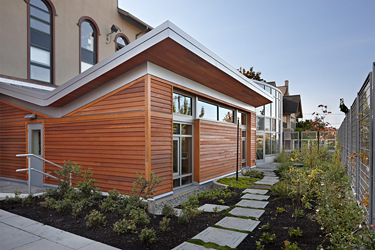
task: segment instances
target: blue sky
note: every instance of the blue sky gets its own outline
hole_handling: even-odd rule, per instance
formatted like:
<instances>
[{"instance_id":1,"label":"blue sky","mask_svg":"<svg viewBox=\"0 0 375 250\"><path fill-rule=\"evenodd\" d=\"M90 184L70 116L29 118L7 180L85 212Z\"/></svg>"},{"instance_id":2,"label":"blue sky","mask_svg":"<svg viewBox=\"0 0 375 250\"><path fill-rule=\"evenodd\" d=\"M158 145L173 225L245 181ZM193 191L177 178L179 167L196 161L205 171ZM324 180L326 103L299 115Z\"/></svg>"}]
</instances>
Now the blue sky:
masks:
<instances>
[{"instance_id":1,"label":"blue sky","mask_svg":"<svg viewBox=\"0 0 375 250\"><path fill-rule=\"evenodd\" d=\"M136 1L118 0L120 8L128 11L155 28L168 19L235 68L254 66L254 70L262 73L261 77L268 81L276 81L278 86L283 85L285 80L289 80L290 94L301 94L304 118L311 119L312 112L318 111L317 105L322 104L327 105L332 114L327 119L334 127L338 127L344 117L338 108L340 98L344 98L346 104L349 108L368 74L372 69L372 62L375 62L375 0L250 0L246 1L198 0L183 1L179 0L140 0Z\"/></svg>"}]
</instances>

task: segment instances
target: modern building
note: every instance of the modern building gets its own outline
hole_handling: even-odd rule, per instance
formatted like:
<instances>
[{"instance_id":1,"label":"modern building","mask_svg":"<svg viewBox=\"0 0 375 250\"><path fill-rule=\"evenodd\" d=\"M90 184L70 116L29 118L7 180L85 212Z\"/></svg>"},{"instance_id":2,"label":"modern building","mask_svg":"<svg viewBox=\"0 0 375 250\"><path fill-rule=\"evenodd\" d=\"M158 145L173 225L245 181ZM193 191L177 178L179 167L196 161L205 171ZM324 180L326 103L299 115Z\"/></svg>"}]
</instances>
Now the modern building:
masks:
<instances>
[{"instance_id":1,"label":"modern building","mask_svg":"<svg viewBox=\"0 0 375 250\"><path fill-rule=\"evenodd\" d=\"M15 156L19 154L32 153L60 165L66 160L75 161L85 169L92 167L97 184L105 191L115 188L123 192L131 191L137 173L144 173L148 179L151 171L164 180L158 188L158 195L168 195L181 188L191 185L202 185L217 178L235 173L237 166L254 166L256 162L256 107L264 106L281 97L274 87L264 89L240 73L172 23L168 21L153 29L125 11L118 9L114 2L108 7L108 1L97 1L98 5L92 4L92 0L74 1L74 6L67 5L65 1L43 0L18 1L8 1L1 10L1 34L9 34L12 39L1 35L0 128L0 178L24 182L29 178L25 172L16 172L17 169L27 167L27 160ZM281 122L276 114L264 113L264 119L270 118L270 131L265 129L263 136L266 144L269 135L269 149L272 154L280 134L276 128ZM33 185L48 186L57 184L56 180L33 173L31 179ZM53 174L56 167L34 159L30 162L33 168ZM122 44L111 31L112 23L130 40Z\"/></svg>"},{"instance_id":2,"label":"modern building","mask_svg":"<svg viewBox=\"0 0 375 250\"><path fill-rule=\"evenodd\" d=\"M276 86L276 82L263 82L254 80L259 87L263 89L268 93L272 94L272 103L267 104L256 108L256 151L257 163L263 163L272 162L281 149L282 133L282 116L283 112L282 109L283 97L282 93Z\"/></svg>"}]
</instances>

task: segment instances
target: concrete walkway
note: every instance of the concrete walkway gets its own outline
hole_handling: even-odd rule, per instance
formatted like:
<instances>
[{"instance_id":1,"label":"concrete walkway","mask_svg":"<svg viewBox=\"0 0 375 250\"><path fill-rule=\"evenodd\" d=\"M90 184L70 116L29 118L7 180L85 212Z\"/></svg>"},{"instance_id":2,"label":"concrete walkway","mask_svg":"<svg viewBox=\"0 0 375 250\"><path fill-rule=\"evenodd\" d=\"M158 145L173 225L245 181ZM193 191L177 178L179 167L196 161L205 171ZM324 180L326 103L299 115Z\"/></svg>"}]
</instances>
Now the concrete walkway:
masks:
<instances>
[{"instance_id":1,"label":"concrete walkway","mask_svg":"<svg viewBox=\"0 0 375 250\"><path fill-rule=\"evenodd\" d=\"M0 180L0 200L4 200L6 196L13 197L16 190L20 191L21 193L20 197L23 198L28 195L28 185L23 183L10 181L4 180ZM31 192L35 195L36 195L40 194L46 190L46 188L42 187L31 186Z\"/></svg>"},{"instance_id":2,"label":"concrete walkway","mask_svg":"<svg viewBox=\"0 0 375 250\"><path fill-rule=\"evenodd\" d=\"M197 239L207 243L214 243L220 246L228 246L235 249L249 234L245 232L251 232L259 225L260 221L251 219L252 218L260 219L265 210L263 209L267 206L269 197L267 194L268 190L252 188L243 191L244 195L241 197L241 201L236 204L236 207L229 212L232 216L241 216L241 218L235 217L226 217L214 225L220 226L222 228L209 227L197 235L192 238ZM265 173L265 178L255 183L261 185L271 186L278 182L278 178L273 172L277 167L278 163L271 163L267 164L264 164L257 166L256 170L261 171ZM208 248L188 242L184 242L171 250L203 250ZM204 209L205 212L213 212L213 207L224 207L219 209L220 211L228 207L224 206L214 205L209 204L208 203L198 209ZM240 232L225 229L233 229L241 231ZM250 218L244 220L244 216Z\"/></svg>"}]
</instances>

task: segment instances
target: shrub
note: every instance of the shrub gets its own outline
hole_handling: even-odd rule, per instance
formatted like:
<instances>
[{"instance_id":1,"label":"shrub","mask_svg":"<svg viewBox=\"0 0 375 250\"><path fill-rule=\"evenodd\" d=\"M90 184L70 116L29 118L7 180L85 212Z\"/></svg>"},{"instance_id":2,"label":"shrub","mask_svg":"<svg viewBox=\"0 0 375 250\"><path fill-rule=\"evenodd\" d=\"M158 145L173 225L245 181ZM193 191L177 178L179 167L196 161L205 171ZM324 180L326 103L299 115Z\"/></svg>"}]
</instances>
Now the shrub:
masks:
<instances>
[{"instance_id":1,"label":"shrub","mask_svg":"<svg viewBox=\"0 0 375 250\"><path fill-rule=\"evenodd\" d=\"M285 247L282 247L283 250L300 250L300 248L299 248L297 243L296 242L292 244L288 241L286 239L284 242Z\"/></svg>"},{"instance_id":2,"label":"shrub","mask_svg":"<svg viewBox=\"0 0 375 250\"><path fill-rule=\"evenodd\" d=\"M176 212L175 211L172 205L168 204L166 204L163 206L162 213L161 211L162 215L166 216L170 216L175 215Z\"/></svg>"},{"instance_id":3,"label":"shrub","mask_svg":"<svg viewBox=\"0 0 375 250\"><path fill-rule=\"evenodd\" d=\"M160 230L165 231L166 231L170 230L169 226L170 218L164 217L163 218L161 222L160 220Z\"/></svg>"},{"instance_id":4,"label":"shrub","mask_svg":"<svg viewBox=\"0 0 375 250\"><path fill-rule=\"evenodd\" d=\"M271 187L271 191L276 194L282 197L283 198L288 198L288 185L286 181L280 181L278 182L272 186Z\"/></svg>"},{"instance_id":5,"label":"shrub","mask_svg":"<svg viewBox=\"0 0 375 250\"><path fill-rule=\"evenodd\" d=\"M262 228L260 229L267 230L270 228L270 224L268 223L264 225L261 227Z\"/></svg>"},{"instance_id":6,"label":"shrub","mask_svg":"<svg viewBox=\"0 0 375 250\"><path fill-rule=\"evenodd\" d=\"M294 229L293 227L289 229L289 233L290 237L302 237L303 233L301 229L298 227L296 228L298 229Z\"/></svg>"},{"instance_id":7,"label":"shrub","mask_svg":"<svg viewBox=\"0 0 375 250\"><path fill-rule=\"evenodd\" d=\"M272 234L272 235L269 233L263 232L262 237L261 235L260 240L266 243L267 244L273 243L273 241L276 237L275 234Z\"/></svg>"},{"instance_id":8,"label":"shrub","mask_svg":"<svg viewBox=\"0 0 375 250\"><path fill-rule=\"evenodd\" d=\"M156 233L154 229L148 229L146 226L143 230L142 228L141 234L140 232L139 237L140 238L142 242L147 242L152 243L156 241L157 241Z\"/></svg>"},{"instance_id":9,"label":"shrub","mask_svg":"<svg viewBox=\"0 0 375 250\"><path fill-rule=\"evenodd\" d=\"M6 196L5 202L10 204L20 202L22 201L22 197L21 199L20 195L22 192L17 189L16 188L14 195L15 193L15 197L12 197Z\"/></svg>"},{"instance_id":10,"label":"shrub","mask_svg":"<svg viewBox=\"0 0 375 250\"><path fill-rule=\"evenodd\" d=\"M46 197L44 202L40 202L39 204L43 207L50 209L55 209L56 200L53 198Z\"/></svg>"},{"instance_id":11,"label":"shrub","mask_svg":"<svg viewBox=\"0 0 375 250\"><path fill-rule=\"evenodd\" d=\"M114 227L113 228L114 232L118 233L118 235L121 233L126 233L128 232L133 233L137 233L136 229L136 225L135 225L134 221L130 220L122 219L124 220L120 220L113 224Z\"/></svg>"},{"instance_id":12,"label":"shrub","mask_svg":"<svg viewBox=\"0 0 375 250\"><path fill-rule=\"evenodd\" d=\"M71 207L71 201L68 199L65 199L57 201L55 203L55 209L59 212L63 212L67 210Z\"/></svg>"},{"instance_id":13,"label":"shrub","mask_svg":"<svg viewBox=\"0 0 375 250\"><path fill-rule=\"evenodd\" d=\"M295 218L299 217L303 217L304 216L304 212L303 209L297 208L296 208L293 214L293 215Z\"/></svg>"},{"instance_id":14,"label":"shrub","mask_svg":"<svg viewBox=\"0 0 375 250\"><path fill-rule=\"evenodd\" d=\"M23 205L27 204L31 204L32 198L33 198L33 194L29 194L29 195L22 199L22 203Z\"/></svg>"},{"instance_id":15,"label":"shrub","mask_svg":"<svg viewBox=\"0 0 375 250\"><path fill-rule=\"evenodd\" d=\"M241 173L244 177L245 176L256 178L262 179L264 177L264 173L260 171L256 170L252 170L251 168L243 168L242 170L241 168Z\"/></svg>"},{"instance_id":16,"label":"shrub","mask_svg":"<svg viewBox=\"0 0 375 250\"><path fill-rule=\"evenodd\" d=\"M86 226L89 227L104 225L104 226L106 225L105 216L96 210L93 210L89 213L91 214L86 215L85 219L87 219Z\"/></svg>"},{"instance_id":17,"label":"shrub","mask_svg":"<svg viewBox=\"0 0 375 250\"><path fill-rule=\"evenodd\" d=\"M138 208L130 211L130 216L136 225L137 224L149 224L150 222L149 218L147 214L144 209L140 208Z\"/></svg>"},{"instance_id":18,"label":"shrub","mask_svg":"<svg viewBox=\"0 0 375 250\"><path fill-rule=\"evenodd\" d=\"M256 241L256 249L259 250L264 250L264 245L261 244L261 241Z\"/></svg>"},{"instance_id":19,"label":"shrub","mask_svg":"<svg viewBox=\"0 0 375 250\"><path fill-rule=\"evenodd\" d=\"M209 189L202 192L197 195L199 199L200 198L214 200L216 200L220 198L225 198L223 199L230 198L235 195L236 195L236 192L232 191L228 188L227 187L225 188L221 188ZM223 201L224 203L224 200L221 200L218 202Z\"/></svg>"},{"instance_id":20,"label":"shrub","mask_svg":"<svg viewBox=\"0 0 375 250\"><path fill-rule=\"evenodd\" d=\"M156 186L162 182L164 180L157 177L156 178L153 172L150 173L150 179L149 181L141 175L140 175L136 172L137 177L137 181L133 183L133 189L130 194L129 196L130 200L130 202L134 204L135 207L139 207L142 200L143 199L147 200L148 199L150 195L152 195L156 192L155 190Z\"/></svg>"},{"instance_id":21,"label":"shrub","mask_svg":"<svg viewBox=\"0 0 375 250\"><path fill-rule=\"evenodd\" d=\"M245 189L248 188L249 185L254 185L255 182L261 179L257 178L249 177L251 178L245 177L239 177L237 182L235 177L226 177L228 178L223 178L218 180L218 183L224 184L229 186L229 187Z\"/></svg>"},{"instance_id":22,"label":"shrub","mask_svg":"<svg viewBox=\"0 0 375 250\"><path fill-rule=\"evenodd\" d=\"M113 191L108 191L109 195L101 202L99 206L102 212L112 212L116 210L118 206L122 205L121 204L121 200L122 196L120 192L115 189L111 190Z\"/></svg>"},{"instance_id":23,"label":"shrub","mask_svg":"<svg viewBox=\"0 0 375 250\"><path fill-rule=\"evenodd\" d=\"M286 210L285 209L281 207L277 207L276 209L278 214L282 214L286 212Z\"/></svg>"},{"instance_id":24,"label":"shrub","mask_svg":"<svg viewBox=\"0 0 375 250\"><path fill-rule=\"evenodd\" d=\"M75 219L80 213L85 206L85 200L81 200L81 201L74 202L71 204L72 208L72 214Z\"/></svg>"},{"instance_id":25,"label":"shrub","mask_svg":"<svg viewBox=\"0 0 375 250\"><path fill-rule=\"evenodd\" d=\"M197 215L203 212L197 208L199 203L198 198L197 196L190 196L188 201L184 203L181 203L182 210L178 219L178 223L181 224L185 224L189 222Z\"/></svg>"}]
</instances>

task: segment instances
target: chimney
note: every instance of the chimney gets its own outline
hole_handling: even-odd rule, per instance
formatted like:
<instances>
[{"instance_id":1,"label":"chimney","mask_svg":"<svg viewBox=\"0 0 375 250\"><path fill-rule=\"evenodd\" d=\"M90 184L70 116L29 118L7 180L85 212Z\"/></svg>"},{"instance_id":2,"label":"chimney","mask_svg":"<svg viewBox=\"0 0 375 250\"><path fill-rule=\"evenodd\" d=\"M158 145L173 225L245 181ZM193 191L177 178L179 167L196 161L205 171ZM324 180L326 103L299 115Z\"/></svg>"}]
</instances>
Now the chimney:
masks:
<instances>
[{"instance_id":1,"label":"chimney","mask_svg":"<svg viewBox=\"0 0 375 250\"><path fill-rule=\"evenodd\" d=\"M289 81L287 80L285 80L285 86L288 87L289 85Z\"/></svg>"}]
</instances>

